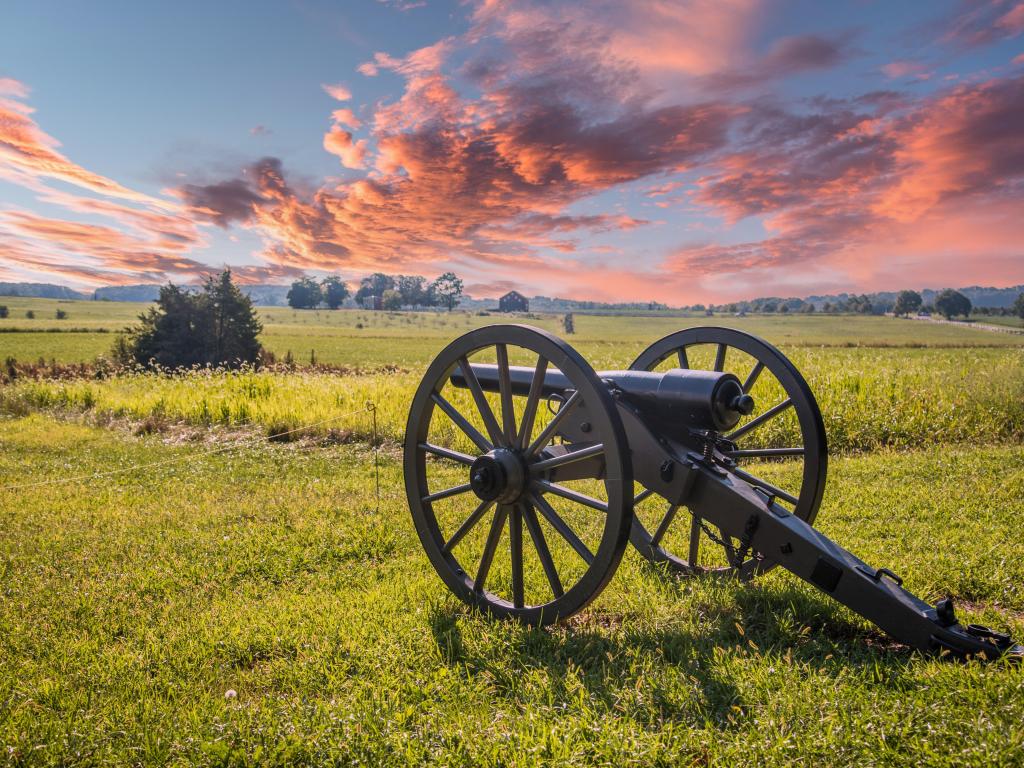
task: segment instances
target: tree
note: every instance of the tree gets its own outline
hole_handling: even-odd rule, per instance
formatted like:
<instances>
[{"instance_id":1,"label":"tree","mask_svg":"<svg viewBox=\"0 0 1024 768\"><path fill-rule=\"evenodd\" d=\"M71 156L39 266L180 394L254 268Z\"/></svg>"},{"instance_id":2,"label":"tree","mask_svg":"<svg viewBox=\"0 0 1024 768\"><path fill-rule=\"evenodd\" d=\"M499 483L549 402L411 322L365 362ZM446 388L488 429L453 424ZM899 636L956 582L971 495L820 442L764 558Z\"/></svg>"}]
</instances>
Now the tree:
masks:
<instances>
[{"instance_id":1,"label":"tree","mask_svg":"<svg viewBox=\"0 0 1024 768\"><path fill-rule=\"evenodd\" d=\"M403 303L402 295L396 290L391 289L384 291L382 298L382 308L391 311L400 309Z\"/></svg>"},{"instance_id":2,"label":"tree","mask_svg":"<svg viewBox=\"0 0 1024 768\"><path fill-rule=\"evenodd\" d=\"M287 296L288 305L295 309L310 309L315 307L323 301L323 297L320 286L317 282L309 278L305 277L297 281L293 282Z\"/></svg>"},{"instance_id":3,"label":"tree","mask_svg":"<svg viewBox=\"0 0 1024 768\"><path fill-rule=\"evenodd\" d=\"M400 275L396 279L396 288L401 295L402 305L415 306L429 305L427 283L425 277L414 275L410 276Z\"/></svg>"},{"instance_id":4,"label":"tree","mask_svg":"<svg viewBox=\"0 0 1024 768\"><path fill-rule=\"evenodd\" d=\"M9 308L5 305L0 305L0 318L5 318L9 317Z\"/></svg>"},{"instance_id":5,"label":"tree","mask_svg":"<svg viewBox=\"0 0 1024 768\"><path fill-rule=\"evenodd\" d=\"M463 281L452 272L446 272L439 276L431 285L431 291L437 298L440 304L444 305L450 311L459 304L463 293Z\"/></svg>"},{"instance_id":6,"label":"tree","mask_svg":"<svg viewBox=\"0 0 1024 768\"><path fill-rule=\"evenodd\" d=\"M564 315L562 322L564 332L568 335L574 334L574 318L573 313L569 312Z\"/></svg>"},{"instance_id":7,"label":"tree","mask_svg":"<svg viewBox=\"0 0 1024 768\"><path fill-rule=\"evenodd\" d=\"M349 295L349 289L346 283L341 280L339 276L329 276L322 281L322 299L332 311L338 309Z\"/></svg>"},{"instance_id":8,"label":"tree","mask_svg":"<svg viewBox=\"0 0 1024 768\"><path fill-rule=\"evenodd\" d=\"M67 311L61 309L57 309L55 313L55 319L60 320L67 319L68 315Z\"/></svg>"},{"instance_id":9,"label":"tree","mask_svg":"<svg viewBox=\"0 0 1024 768\"><path fill-rule=\"evenodd\" d=\"M911 290L902 290L897 297L893 309L894 314L898 316L916 313L921 307L923 303L922 297L918 292Z\"/></svg>"},{"instance_id":10,"label":"tree","mask_svg":"<svg viewBox=\"0 0 1024 768\"><path fill-rule=\"evenodd\" d=\"M1024 319L1024 293L1018 295L1013 305L1013 311L1019 318ZM0 315L1 316L7 316L5 315Z\"/></svg>"},{"instance_id":11,"label":"tree","mask_svg":"<svg viewBox=\"0 0 1024 768\"><path fill-rule=\"evenodd\" d=\"M29 319L34 319L35 317L35 312L32 310L27 310L26 313L26 318Z\"/></svg>"},{"instance_id":12,"label":"tree","mask_svg":"<svg viewBox=\"0 0 1024 768\"><path fill-rule=\"evenodd\" d=\"M392 276L381 273L375 273L362 279L358 290L355 295L355 299L361 306L365 306L368 299L373 296L378 296L383 297L384 291L395 289L395 282Z\"/></svg>"},{"instance_id":13,"label":"tree","mask_svg":"<svg viewBox=\"0 0 1024 768\"><path fill-rule=\"evenodd\" d=\"M262 330L262 326L257 317L250 298L239 290L232 280L230 270L226 269L217 277L208 277L204 285L203 292L198 298L202 308L210 318L210 327L208 333L210 340L210 357L208 361L213 364L256 363L261 350L257 337Z\"/></svg>"},{"instance_id":14,"label":"tree","mask_svg":"<svg viewBox=\"0 0 1024 768\"><path fill-rule=\"evenodd\" d=\"M965 296L959 292L952 289L945 289L934 300L935 307L947 320L960 315L967 316L970 314L972 306L970 300Z\"/></svg>"},{"instance_id":15,"label":"tree","mask_svg":"<svg viewBox=\"0 0 1024 768\"><path fill-rule=\"evenodd\" d=\"M166 369L208 364L235 367L248 363L256 363L261 351L258 336L262 329L250 299L233 284L230 270L226 270L217 277L208 277L200 293L193 293L171 284L161 288L157 304L139 317L141 325L130 330L128 336L114 352L122 358L127 356L144 366L155 364Z\"/></svg>"}]
</instances>

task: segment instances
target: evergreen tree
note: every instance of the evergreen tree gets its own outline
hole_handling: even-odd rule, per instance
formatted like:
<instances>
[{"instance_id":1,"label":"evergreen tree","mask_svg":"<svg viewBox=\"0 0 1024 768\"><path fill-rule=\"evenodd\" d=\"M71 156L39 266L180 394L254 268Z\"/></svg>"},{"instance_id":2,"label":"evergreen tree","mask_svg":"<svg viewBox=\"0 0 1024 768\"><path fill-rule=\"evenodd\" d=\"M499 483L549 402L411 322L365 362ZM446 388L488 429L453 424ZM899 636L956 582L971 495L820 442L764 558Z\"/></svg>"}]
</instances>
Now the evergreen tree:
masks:
<instances>
[{"instance_id":1,"label":"evergreen tree","mask_svg":"<svg viewBox=\"0 0 1024 768\"><path fill-rule=\"evenodd\" d=\"M1020 293L1017 297L1013 305L1013 312L1024 321L1024 293Z\"/></svg>"},{"instance_id":2,"label":"evergreen tree","mask_svg":"<svg viewBox=\"0 0 1024 768\"><path fill-rule=\"evenodd\" d=\"M200 293L193 293L171 284L162 287L156 305L140 316L140 325L129 332L129 336L114 353L123 359L127 355L142 365L158 365L167 369L207 364L237 367L245 363L257 363L261 348L257 338L262 328L250 301L234 284L228 269L216 277L208 277Z\"/></svg>"}]
</instances>

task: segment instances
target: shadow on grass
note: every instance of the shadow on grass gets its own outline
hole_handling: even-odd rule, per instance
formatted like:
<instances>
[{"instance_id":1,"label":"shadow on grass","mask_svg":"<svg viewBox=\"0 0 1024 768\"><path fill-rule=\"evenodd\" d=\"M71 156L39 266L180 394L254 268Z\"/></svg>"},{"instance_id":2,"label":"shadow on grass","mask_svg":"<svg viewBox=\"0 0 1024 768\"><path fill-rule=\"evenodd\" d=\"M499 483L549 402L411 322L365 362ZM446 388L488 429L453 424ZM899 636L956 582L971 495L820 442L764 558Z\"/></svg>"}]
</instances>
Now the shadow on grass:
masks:
<instances>
[{"instance_id":1,"label":"shadow on grass","mask_svg":"<svg viewBox=\"0 0 1024 768\"><path fill-rule=\"evenodd\" d=\"M747 584L737 585L731 599L716 600L712 605L692 605L701 618L669 626L649 626L642 620L622 622L623 617L589 612L554 627L530 628L513 625L492 625L480 636L473 630L492 621L453 601L434 607L429 622L442 661L470 676L486 676L496 694L514 697L523 694L523 677L535 669L545 672L550 697L557 701L571 701L580 687L610 709L622 709L624 697L644 686L656 706L638 707L632 714L639 722L651 717L709 724L724 730L738 727L745 706L739 681L760 666L765 674L773 673L775 666L798 667L798 674L836 675L850 670L872 685L901 686L912 651L847 619L838 607L795 586L780 586L766 590Z\"/></svg>"}]
</instances>

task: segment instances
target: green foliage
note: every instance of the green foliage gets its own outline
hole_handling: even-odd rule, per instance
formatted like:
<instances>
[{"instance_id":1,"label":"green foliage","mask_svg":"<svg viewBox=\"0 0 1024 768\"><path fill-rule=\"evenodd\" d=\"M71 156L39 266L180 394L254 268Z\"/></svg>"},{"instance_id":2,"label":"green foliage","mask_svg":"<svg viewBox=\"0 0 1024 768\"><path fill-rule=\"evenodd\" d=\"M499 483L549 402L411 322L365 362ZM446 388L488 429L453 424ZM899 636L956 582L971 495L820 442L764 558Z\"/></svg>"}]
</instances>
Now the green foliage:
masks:
<instances>
[{"instance_id":1,"label":"green foliage","mask_svg":"<svg viewBox=\"0 0 1024 768\"><path fill-rule=\"evenodd\" d=\"M893 312L898 316L903 316L916 313L922 307L922 297L918 292L911 290L903 290L898 295L893 308Z\"/></svg>"},{"instance_id":2,"label":"green foliage","mask_svg":"<svg viewBox=\"0 0 1024 768\"><path fill-rule=\"evenodd\" d=\"M28 319L33 319L35 318L35 314L34 310L30 310L26 311L25 316Z\"/></svg>"},{"instance_id":3,"label":"green foliage","mask_svg":"<svg viewBox=\"0 0 1024 768\"><path fill-rule=\"evenodd\" d=\"M297 281L293 282L287 296L288 305L294 309L311 309L317 307L323 300L323 294L321 290L321 286L315 281L305 277Z\"/></svg>"},{"instance_id":4,"label":"green foliage","mask_svg":"<svg viewBox=\"0 0 1024 768\"><path fill-rule=\"evenodd\" d=\"M1013 308L1014 313L1020 318L1024 321L1024 293L1019 294L1014 303Z\"/></svg>"},{"instance_id":5,"label":"green foliage","mask_svg":"<svg viewBox=\"0 0 1024 768\"><path fill-rule=\"evenodd\" d=\"M144 366L156 365L161 368L185 368L198 365L213 365L231 367L256 363L261 349L258 338L262 328L250 301L232 282L230 270L224 270L219 276L207 278L201 293L193 293L170 284L162 288L157 305L140 316L141 325L130 332L127 344L135 361ZM119 341L112 353L116 356L123 356L124 350Z\"/></svg>"},{"instance_id":6,"label":"green foliage","mask_svg":"<svg viewBox=\"0 0 1024 768\"><path fill-rule=\"evenodd\" d=\"M334 310L338 309L349 295L348 285L337 276L329 276L322 281L322 301L327 304L329 309Z\"/></svg>"},{"instance_id":7,"label":"green foliage","mask_svg":"<svg viewBox=\"0 0 1024 768\"><path fill-rule=\"evenodd\" d=\"M9 308L5 305L0 305L0 319L4 319L9 317Z\"/></svg>"},{"instance_id":8,"label":"green foliage","mask_svg":"<svg viewBox=\"0 0 1024 768\"><path fill-rule=\"evenodd\" d=\"M810 586L779 570L750 583L670 577L628 551L611 585L583 615L554 628L534 630L483 618L453 599L431 570L407 515L400 456L382 452L380 511L373 500L373 456L362 444L307 447L250 443L221 453L34 416L0 422L0 477L31 483L147 462L188 459L138 472L14 491L0 489L0 688L5 706L0 729L5 761L13 765L243 765L674 766L678 765L1011 766L1024 762L1019 725L1024 716L1020 669L1010 664L957 663L909 653ZM922 598L955 597L965 619L1024 634L1024 548L1016 522L1024 513L1024 448L936 447L921 451L836 459L817 526L871 563L891 566Z\"/></svg>"},{"instance_id":9,"label":"green foliage","mask_svg":"<svg viewBox=\"0 0 1024 768\"><path fill-rule=\"evenodd\" d=\"M355 299L358 304L372 308L372 296L382 297L385 291L392 290L395 288L395 281L392 276L382 273L375 273L362 279L358 290L355 295Z\"/></svg>"},{"instance_id":10,"label":"green foliage","mask_svg":"<svg viewBox=\"0 0 1024 768\"><path fill-rule=\"evenodd\" d=\"M383 309L392 311L400 309L403 304L402 294L396 290L386 290L382 296L382 307Z\"/></svg>"},{"instance_id":11,"label":"green foliage","mask_svg":"<svg viewBox=\"0 0 1024 768\"><path fill-rule=\"evenodd\" d=\"M970 315L972 306L970 300L965 296L959 292L951 289L944 289L936 298L934 302L935 308L944 316L949 319L955 316L962 316L966 317Z\"/></svg>"},{"instance_id":12,"label":"green foliage","mask_svg":"<svg viewBox=\"0 0 1024 768\"><path fill-rule=\"evenodd\" d=\"M441 305L446 307L450 311L459 304L463 291L463 281L452 272L445 272L432 282L430 289L431 294L436 297L437 302Z\"/></svg>"},{"instance_id":13,"label":"green foliage","mask_svg":"<svg viewBox=\"0 0 1024 768\"><path fill-rule=\"evenodd\" d=\"M63 320L68 318L68 313L66 310L58 308L55 313L55 318L58 320Z\"/></svg>"},{"instance_id":14,"label":"green foliage","mask_svg":"<svg viewBox=\"0 0 1024 768\"><path fill-rule=\"evenodd\" d=\"M429 306L431 302L426 279L421 276L412 275L412 276L399 275L396 279L396 288L401 295L401 301L402 305L415 307L422 306Z\"/></svg>"}]
</instances>

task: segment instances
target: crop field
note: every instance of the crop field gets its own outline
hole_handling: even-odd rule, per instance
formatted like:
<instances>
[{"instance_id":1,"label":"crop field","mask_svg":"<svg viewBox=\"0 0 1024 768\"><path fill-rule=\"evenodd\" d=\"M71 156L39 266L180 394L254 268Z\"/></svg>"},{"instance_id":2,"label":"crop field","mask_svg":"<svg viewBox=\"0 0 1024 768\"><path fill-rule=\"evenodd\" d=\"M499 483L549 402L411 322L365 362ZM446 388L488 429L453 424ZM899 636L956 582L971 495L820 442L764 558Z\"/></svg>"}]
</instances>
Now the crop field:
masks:
<instances>
[{"instance_id":1,"label":"crop field","mask_svg":"<svg viewBox=\"0 0 1024 768\"><path fill-rule=\"evenodd\" d=\"M581 615L550 629L530 629L486 620L452 597L430 567L411 523L403 486L400 446L411 396L432 356L458 334L503 318L473 313L302 312L265 308L263 343L280 357L291 351L297 370L120 374L62 379L19 375L0 387L0 760L16 765L782 765L1024 765L1024 670L1009 663L959 663L912 652L793 576L777 569L751 582L672 576L629 549L611 585ZM832 457L818 528L869 563L893 569L924 600L953 596L963 617L1024 637L1024 336L877 317L616 317L577 314L572 343L599 369L626 368L646 345L669 332L698 324L723 324L756 333L779 346L805 375L823 411ZM11 315L0 322L0 359L82 361L104 354L144 305L1 298ZM760 435L761 445L791 445L796 424L783 418ZM515 318L559 333L560 316ZM771 403L782 394L766 380L752 394ZM788 463L776 461L764 474L786 481ZM744 376L750 362L729 358L726 368ZM303 368L312 358L344 369Z\"/></svg>"}]
</instances>

